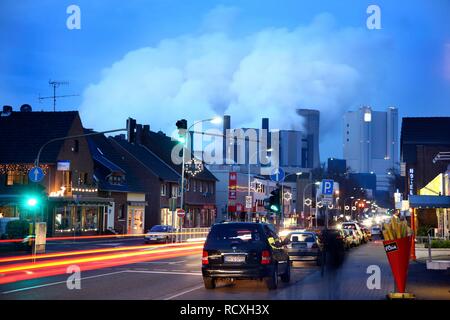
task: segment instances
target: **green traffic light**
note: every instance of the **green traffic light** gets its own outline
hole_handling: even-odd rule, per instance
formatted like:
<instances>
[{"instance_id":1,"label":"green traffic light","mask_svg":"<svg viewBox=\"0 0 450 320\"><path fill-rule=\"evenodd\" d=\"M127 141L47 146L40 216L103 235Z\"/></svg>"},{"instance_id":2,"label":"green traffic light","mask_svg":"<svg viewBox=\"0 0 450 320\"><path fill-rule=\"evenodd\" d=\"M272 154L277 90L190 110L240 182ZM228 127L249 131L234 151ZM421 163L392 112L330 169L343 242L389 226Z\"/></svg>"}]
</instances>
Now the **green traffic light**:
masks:
<instances>
[{"instance_id":1,"label":"green traffic light","mask_svg":"<svg viewBox=\"0 0 450 320\"><path fill-rule=\"evenodd\" d=\"M177 141L183 144L186 142L186 138L183 136L179 136L177 140L179 140Z\"/></svg>"},{"instance_id":2,"label":"green traffic light","mask_svg":"<svg viewBox=\"0 0 450 320\"><path fill-rule=\"evenodd\" d=\"M36 206L38 202L36 198L29 198L27 201L27 205L31 207L35 207Z\"/></svg>"},{"instance_id":3,"label":"green traffic light","mask_svg":"<svg viewBox=\"0 0 450 320\"><path fill-rule=\"evenodd\" d=\"M277 212L279 211L278 207L274 205L271 205L270 208L272 211Z\"/></svg>"}]
</instances>

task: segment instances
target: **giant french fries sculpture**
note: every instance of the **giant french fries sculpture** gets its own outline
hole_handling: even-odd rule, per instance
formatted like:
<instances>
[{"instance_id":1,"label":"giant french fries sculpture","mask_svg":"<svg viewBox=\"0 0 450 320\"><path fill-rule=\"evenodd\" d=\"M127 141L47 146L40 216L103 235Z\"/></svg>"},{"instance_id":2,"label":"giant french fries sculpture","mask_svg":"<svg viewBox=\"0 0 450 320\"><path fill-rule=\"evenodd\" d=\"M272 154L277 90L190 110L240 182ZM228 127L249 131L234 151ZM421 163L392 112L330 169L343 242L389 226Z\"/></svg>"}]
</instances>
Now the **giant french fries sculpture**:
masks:
<instances>
[{"instance_id":1,"label":"giant french fries sculpture","mask_svg":"<svg viewBox=\"0 0 450 320\"><path fill-rule=\"evenodd\" d=\"M397 216L393 216L390 223L388 223L384 224L383 231L384 240L393 240L403 238L411 235L412 234L412 230L408 227L407 222L408 221L400 221L398 217Z\"/></svg>"},{"instance_id":2,"label":"giant french fries sculpture","mask_svg":"<svg viewBox=\"0 0 450 320\"><path fill-rule=\"evenodd\" d=\"M388 298L393 299L399 298L402 299L409 299L414 298L414 295L409 293L405 293L407 275L410 256L411 242L414 241L412 235L412 230L408 226L406 220L401 221L397 216L392 216L390 223L383 224L383 233L384 239L383 243L396 285L396 292L392 292L388 294Z\"/></svg>"}]
</instances>

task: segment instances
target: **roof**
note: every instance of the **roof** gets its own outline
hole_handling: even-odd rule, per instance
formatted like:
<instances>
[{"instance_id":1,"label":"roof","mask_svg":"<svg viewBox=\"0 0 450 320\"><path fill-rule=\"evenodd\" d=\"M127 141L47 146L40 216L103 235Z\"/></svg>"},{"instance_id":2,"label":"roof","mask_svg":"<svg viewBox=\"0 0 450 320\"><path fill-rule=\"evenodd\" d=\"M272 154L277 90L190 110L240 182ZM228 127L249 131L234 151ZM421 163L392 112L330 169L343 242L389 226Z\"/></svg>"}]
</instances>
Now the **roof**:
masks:
<instances>
[{"instance_id":1,"label":"roof","mask_svg":"<svg viewBox=\"0 0 450 320\"><path fill-rule=\"evenodd\" d=\"M445 130L450 127L450 117L406 117L402 119L401 138L401 154L403 159L415 158L416 145L450 145L450 130Z\"/></svg>"},{"instance_id":2,"label":"roof","mask_svg":"<svg viewBox=\"0 0 450 320\"><path fill-rule=\"evenodd\" d=\"M91 154L95 162L95 176L98 180L99 185L99 189L108 191L131 192L146 192L147 188L143 181L142 176L148 174L143 166L139 166L133 158L119 147L115 143L112 139L108 138L102 134L89 136L87 138ZM125 175L125 180L123 184L119 185L109 183L107 177L113 173Z\"/></svg>"},{"instance_id":3,"label":"roof","mask_svg":"<svg viewBox=\"0 0 450 320\"><path fill-rule=\"evenodd\" d=\"M8 116L0 116L0 156L0 163L33 163L41 146L52 139L67 136L70 129L75 121L79 116L77 111L70 111L66 112L13 112ZM46 146L40 158L40 162L45 163L55 163L63 142L64 141L57 141Z\"/></svg>"},{"instance_id":4,"label":"roof","mask_svg":"<svg viewBox=\"0 0 450 320\"><path fill-rule=\"evenodd\" d=\"M114 143L122 148L126 152L131 155L151 172L162 180L167 181L174 182L178 182L181 177L178 172L149 150L143 146L129 143L130 142L120 138L116 137L114 138L110 138Z\"/></svg>"},{"instance_id":5,"label":"roof","mask_svg":"<svg viewBox=\"0 0 450 320\"><path fill-rule=\"evenodd\" d=\"M154 132L150 131L142 143L149 149L158 157L164 161L168 165L175 170L181 175L181 164L177 165L172 161L171 156L173 148L179 143L173 140L161 132ZM204 165L204 170L195 176L196 179L210 180L217 181L217 179Z\"/></svg>"}]
</instances>

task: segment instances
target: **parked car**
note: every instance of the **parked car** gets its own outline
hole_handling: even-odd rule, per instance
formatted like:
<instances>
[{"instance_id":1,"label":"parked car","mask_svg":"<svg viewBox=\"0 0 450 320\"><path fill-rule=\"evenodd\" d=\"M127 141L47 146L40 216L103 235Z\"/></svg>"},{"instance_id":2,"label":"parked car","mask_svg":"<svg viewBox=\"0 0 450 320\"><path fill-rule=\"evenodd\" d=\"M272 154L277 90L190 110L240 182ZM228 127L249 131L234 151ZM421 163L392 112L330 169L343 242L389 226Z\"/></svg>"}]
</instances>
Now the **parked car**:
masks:
<instances>
[{"instance_id":1,"label":"parked car","mask_svg":"<svg viewBox=\"0 0 450 320\"><path fill-rule=\"evenodd\" d=\"M286 246L281 241L278 235L268 224L262 223L240 222L233 222L229 223L216 224L212 226L204 246L202 257L202 272L205 289L215 289L217 279L231 279L235 280L248 279L256 279L265 281L267 287L271 290L277 288L279 276L283 282L290 282L291 264Z\"/></svg>"},{"instance_id":2,"label":"parked car","mask_svg":"<svg viewBox=\"0 0 450 320\"><path fill-rule=\"evenodd\" d=\"M292 232L286 236L283 242L287 245L288 254L291 261L295 261L310 260L315 260L317 265L320 266L322 262L322 245L316 233L312 232L301 232Z\"/></svg>"},{"instance_id":3,"label":"parked car","mask_svg":"<svg viewBox=\"0 0 450 320\"><path fill-rule=\"evenodd\" d=\"M144 239L144 240L146 244L153 243L169 243L174 242L176 238L175 234L176 230L174 227L167 225L155 225L145 234Z\"/></svg>"},{"instance_id":4,"label":"parked car","mask_svg":"<svg viewBox=\"0 0 450 320\"><path fill-rule=\"evenodd\" d=\"M343 229L345 236L346 241L349 245L351 247L355 247L361 244L361 239L357 236L356 232L352 229Z\"/></svg>"},{"instance_id":5,"label":"parked car","mask_svg":"<svg viewBox=\"0 0 450 320\"><path fill-rule=\"evenodd\" d=\"M366 242L366 238L363 233L358 223L356 222L345 222L343 223L342 224L342 228L345 229L350 229L354 230L362 243L364 243Z\"/></svg>"}]
</instances>

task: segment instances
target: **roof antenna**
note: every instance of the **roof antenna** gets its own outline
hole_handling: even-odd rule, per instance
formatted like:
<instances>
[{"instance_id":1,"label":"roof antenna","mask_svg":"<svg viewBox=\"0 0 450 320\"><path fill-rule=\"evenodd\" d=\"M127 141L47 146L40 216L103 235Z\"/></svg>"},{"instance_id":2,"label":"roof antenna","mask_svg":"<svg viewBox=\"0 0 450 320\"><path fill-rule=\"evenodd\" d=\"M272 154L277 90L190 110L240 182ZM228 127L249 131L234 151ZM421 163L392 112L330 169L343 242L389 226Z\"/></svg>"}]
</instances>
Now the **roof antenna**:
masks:
<instances>
[{"instance_id":1,"label":"roof antenna","mask_svg":"<svg viewBox=\"0 0 450 320\"><path fill-rule=\"evenodd\" d=\"M39 102L41 103L42 100L49 99L53 99L53 110L55 113L56 109L56 98L70 97L75 96L79 96L78 94L66 95L61 95L57 96L56 93L56 88L62 85L67 85L70 83L67 81L55 81L49 80L49 86L50 84L53 88L53 96L41 97L39 93Z\"/></svg>"}]
</instances>

